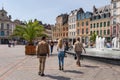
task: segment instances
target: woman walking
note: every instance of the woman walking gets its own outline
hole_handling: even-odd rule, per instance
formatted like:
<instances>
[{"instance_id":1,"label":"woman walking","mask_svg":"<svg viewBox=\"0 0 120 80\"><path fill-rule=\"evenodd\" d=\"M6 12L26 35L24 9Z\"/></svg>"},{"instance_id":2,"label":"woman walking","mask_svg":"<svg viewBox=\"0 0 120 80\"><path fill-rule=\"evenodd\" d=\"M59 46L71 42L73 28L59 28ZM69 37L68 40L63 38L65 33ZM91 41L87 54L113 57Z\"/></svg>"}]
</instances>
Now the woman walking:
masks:
<instances>
[{"instance_id":1,"label":"woman walking","mask_svg":"<svg viewBox=\"0 0 120 80\"><path fill-rule=\"evenodd\" d=\"M60 39L59 38L57 47L58 55L59 66L59 70L64 70L64 44L62 39Z\"/></svg>"}]
</instances>

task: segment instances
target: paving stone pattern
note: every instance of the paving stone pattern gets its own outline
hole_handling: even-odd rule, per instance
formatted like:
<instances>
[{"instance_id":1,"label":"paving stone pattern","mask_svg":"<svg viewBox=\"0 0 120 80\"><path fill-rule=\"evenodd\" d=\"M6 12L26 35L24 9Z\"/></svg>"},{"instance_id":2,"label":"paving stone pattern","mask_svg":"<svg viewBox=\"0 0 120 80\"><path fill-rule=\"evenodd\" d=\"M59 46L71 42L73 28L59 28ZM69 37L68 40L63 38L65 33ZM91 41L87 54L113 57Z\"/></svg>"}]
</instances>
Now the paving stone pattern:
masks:
<instances>
[{"instance_id":1,"label":"paving stone pattern","mask_svg":"<svg viewBox=\"0 0 120 80\"><path fill-rule=\"evenodd\" d=\"M38 73L38 68L39 64L38 60L36 56L26 56L24 53L24 46L17 46L9 48L8 49L7 45L0 45L0 80L120 80L120 66L108 64L96 61L85 59L81 61L81 67L77 67L75 63L77 63L76 62L73 57L74 56L67 55L67 57L65 57L65 60L64 71L59 71L58 68L58 60L56 48L55 46L54 49L53 56L52 54L49 58L48 57L46 61L45 76L43 77L39 76Z\"/></svg>"}]
</instances>

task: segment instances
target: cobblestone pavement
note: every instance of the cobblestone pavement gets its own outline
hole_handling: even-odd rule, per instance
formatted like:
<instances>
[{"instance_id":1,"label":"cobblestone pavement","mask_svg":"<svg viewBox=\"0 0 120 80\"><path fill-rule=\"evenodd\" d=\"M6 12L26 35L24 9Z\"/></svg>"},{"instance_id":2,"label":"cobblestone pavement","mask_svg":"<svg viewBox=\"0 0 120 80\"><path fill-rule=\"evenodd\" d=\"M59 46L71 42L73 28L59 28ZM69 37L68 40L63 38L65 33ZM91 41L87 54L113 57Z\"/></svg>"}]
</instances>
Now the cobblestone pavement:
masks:
<instances>
[{"instance_id":1,"label":"cobblestone pavement","mask_svg":"<svg viewBox=\"0 0 120 80\"><path fill-rule=\"evenodd\" d=\"M25 56L24 51L24 46L18 46L9 48L5 45L0 45L0 80L120 80L120 66L108 64L96 61L85 59L81 61L82 65L81 67L77 67L74 60L73 56L67 55L67 57L65 59L64 71L59 71L58 68L58 61L56 49L54 47L54 51L53 55L48 58L47 57L45 72L45 76L43 77L39 76L38 73L38 65L39 67L38 58L37 60L36 56Z\"/></svg>"}]
</instances>

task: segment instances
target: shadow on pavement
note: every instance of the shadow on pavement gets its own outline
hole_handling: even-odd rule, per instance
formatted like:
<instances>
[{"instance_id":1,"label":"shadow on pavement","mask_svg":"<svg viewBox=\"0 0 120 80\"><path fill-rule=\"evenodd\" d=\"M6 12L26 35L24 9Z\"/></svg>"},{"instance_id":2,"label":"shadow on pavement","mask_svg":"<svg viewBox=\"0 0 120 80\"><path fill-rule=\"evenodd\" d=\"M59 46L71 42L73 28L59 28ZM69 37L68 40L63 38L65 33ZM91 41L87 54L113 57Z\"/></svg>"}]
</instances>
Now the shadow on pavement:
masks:
<instances>
[{"instance_id":1,"label":"shadow on pavement","mask_svg":"<svg viewBox=\"0 0 120 80\"><path fill-rule=\"evenodd\" d=\"M83 65L83 67L92 68L99 68L99 66L93 66L87 65Z\"/></svg>"},{"instance_id":2,"label":"shadow on pavement","mask_svg":"<svg viewBox=\"0 0 120 80\"><path fill-rule=\"evenodd\" d=\"M52 56L50 53L51 58L53 56L58 56L58 54L54 53L56 54L53 53Z\"/></svg>"},{"instance_id":3,"label":"shadow on pavement","mask_svg":"<svg viewBox=\"0 0 120 80\"><path fill-rule=\"evenodd\" d=\"M52 79L59 80L70 80L70 78L62 76L49 75L45 75L45 77L48 77Z\"/></svg>"},{"instance_id":4,"label":"shadow on pavement","mask_svg":"<svg viewBox=\"0 0 120 80\"><path fill-rule=\"evenodd\" d=\"M84 73L79 71L73 70L65 70L62 72L67 72L79 74L83 74Z\"/></svg>"}]
</instances>

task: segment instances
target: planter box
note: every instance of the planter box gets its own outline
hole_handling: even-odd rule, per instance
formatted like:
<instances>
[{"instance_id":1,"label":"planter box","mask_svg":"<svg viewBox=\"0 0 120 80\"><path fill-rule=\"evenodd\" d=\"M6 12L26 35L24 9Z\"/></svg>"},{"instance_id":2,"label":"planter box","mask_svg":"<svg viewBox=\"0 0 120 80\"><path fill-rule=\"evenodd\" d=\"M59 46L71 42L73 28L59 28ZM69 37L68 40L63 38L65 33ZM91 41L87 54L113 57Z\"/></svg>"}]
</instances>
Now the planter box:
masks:
<instances>
[{"instance_id":1,"label":"planter box","mask_svg":"<svg viewBox=\"0 0 120 80\"><path fill-rule=\"evenodd\" d=\"M25 48L25 55L36 55L36 46L28 45L26 45Z\"/></svg>"}]
</instances>

